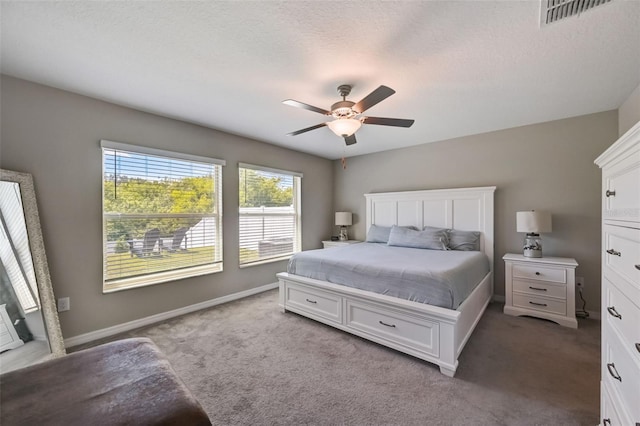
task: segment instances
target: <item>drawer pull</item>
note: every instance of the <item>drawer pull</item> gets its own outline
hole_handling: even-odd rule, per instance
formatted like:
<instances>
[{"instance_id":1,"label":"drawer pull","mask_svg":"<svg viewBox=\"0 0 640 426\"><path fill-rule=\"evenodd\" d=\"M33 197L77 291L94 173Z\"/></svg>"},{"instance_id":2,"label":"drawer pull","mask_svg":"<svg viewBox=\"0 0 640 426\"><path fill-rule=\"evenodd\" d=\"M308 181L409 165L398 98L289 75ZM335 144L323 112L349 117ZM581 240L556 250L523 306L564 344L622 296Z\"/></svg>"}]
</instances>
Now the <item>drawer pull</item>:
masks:
<instances>
[{"instance_id":1,"label":"drawer pull","mask_svg":"<svg viewBox=\"0 0 640 426\"><path fill-rule=\"evenodd\" d=\"M621 257L621 252L619 252L613 249L609 249L605 251L609 254Z\"/></svg>"},{"instance_id":2,"label":"drawer pull","mask_svg":"<svg viewBox=\"0 0 640 426\"><path fill-rule=\"evenodd\" d=\"M530 289L540 291L547 291L547 289L545 288L540 288L529 286Z\"/></svg>"},{"instance_id":3,"label":"drawer pull","mask_svg":"<svg viewBox=\"0 0 640 426\"><path fill-rule=\"evenodd\" d=\"M388 327L395 328L396 328L396 325L394 324L388 324L382 321L379 321L380 324Z\"/></svg>"},{"instance_id":4,"label":"drawer pull","mask_svg":"<svg viewBox=\"0 0 640 426\"><path fill-rule=\"evenodd\" d=\"M616 191L614 189L613 191L607 190L605 194L607 198L608 197L614 196L616 195Z\"/></svg>"},{"instance_id":5,"label":"drawer pull","mask_svg":"<svg viewBox=\"0 0 640 426\"><path fill-rule=\"evenodd\" d=\"M617 311L614 306L610 306L612 307L607 307L607 312L608 310L609 314L616 318L621 319L622 319L622 317Z\"/></svg>"},{"instance_id":6,"label":"drawer pull","mask_svg":"<svg viewBox=\"0 0 640 426\"><path fill-rule=\"evenodd\" d=\"M317 304L317 301L313 300L311 300L307 298L306 301L313 304Z\"/></svg>"},{"instance_id":7,"label":"drawer pull","mask_svg":"<svg viewBox=\"0 0 640 426\"><path fill-rule=\"evenodd\" d=\"M618 373L615 367L614 363L608 363L607 366L607 368L611 376L615 379L621 382L622 382L621 376Z\"/></svg>"},{"instance_id":8,"label":"drawer pull","mask_svg":"<svg viewBox=\"0 0 640 426\"><path fill-rule=\"evenodd\" d=\"M640 270L640 264L635 264L637 265L634 265L636 269Z\"/></svg>"},{"instance_id":9,"label":"drawer pull","mask_svg":"<svg viewBox=\"0 0 640 426\"><path fill-rule=\"evenodd\" d=\"M640 352L640 343L635 343L636 350L639 352Z\"/></svg>"},{"instance_id":10,"label":"drawer pull","mask_svg":"<svg viewBox=\"0 0 640 426\"><path fill-rule=\"evenodd\" d=\"M533 305L546 307L547 305L548 304L542 303L538 303L530 301L528 302Z\"/></svg>"},{"instance_id":11,"label":"drawer pull","mask_svg":"<svg viewBox=\"0 0 640 426\"><path fill-rule=\"evenodd\" d=\"M539 271L538 273L536 270L535 275L539 276L540 275L541 275Z\"/></svg>"},{"instance_id":12,"label":"drawer pull","mask_svg":"<svg viewBox=\"0 0 640 426\"><path fill-rule=\"evenodd\" d=\"M611 426L611 422L610 419L606 418L608 419L603 419L603 426Z\"/></svg>"}]
</instances>

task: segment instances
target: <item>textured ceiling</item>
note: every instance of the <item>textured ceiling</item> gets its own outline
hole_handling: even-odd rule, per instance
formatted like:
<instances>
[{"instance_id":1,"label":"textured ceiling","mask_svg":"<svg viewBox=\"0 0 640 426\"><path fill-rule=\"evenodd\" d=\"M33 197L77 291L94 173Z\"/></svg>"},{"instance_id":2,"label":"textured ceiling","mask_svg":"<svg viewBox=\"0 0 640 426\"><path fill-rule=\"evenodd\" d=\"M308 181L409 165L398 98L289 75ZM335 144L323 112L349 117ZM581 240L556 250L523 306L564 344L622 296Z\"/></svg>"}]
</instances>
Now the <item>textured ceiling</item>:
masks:
<instances>
[{"instance_id":1,"label":"textured ceiling","mask_svg":"<svg viewBox=\"0 0 640 426\"><path fill-rule=\"evenodd\" d=\"M640 1L616 0L578 16L540 29L538 1L376 2L12 2L1 2L1 71L6 74L143 110L333 159L396 148L618 108L640 82ZM365 125L357 132L358 144L348 147L326 127L291 138L286 133L326 121L322 115L284 105L280 101L290 98L326 109L340 99L335 88L344 82L355 85L349 99L356 102L383 83L398 92L369 110L366 115L416 119L410 129Z\"/></svg>"}]
</instances>

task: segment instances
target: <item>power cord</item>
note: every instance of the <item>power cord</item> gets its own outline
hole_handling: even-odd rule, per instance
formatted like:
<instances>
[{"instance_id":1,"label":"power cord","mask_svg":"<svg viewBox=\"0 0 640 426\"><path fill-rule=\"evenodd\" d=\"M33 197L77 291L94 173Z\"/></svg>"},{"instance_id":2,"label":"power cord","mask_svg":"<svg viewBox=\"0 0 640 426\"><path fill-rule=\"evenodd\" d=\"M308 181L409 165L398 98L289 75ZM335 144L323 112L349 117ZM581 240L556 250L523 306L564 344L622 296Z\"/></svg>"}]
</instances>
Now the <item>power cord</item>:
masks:
<instances>
[{"instance_id":1,"label":"power cord","mask_svg":"<svg viewBox=\"0 0 640 426\"><path fill-rule=\"evenodd\" d=\"M586 301L583 296L583 292L581 287L578 287L579 294L580 298L583 302L582 309L578 310L576 310L576 317L581 318L589 318L589 314L586 310Z\"/></svg>"}]
</instances>

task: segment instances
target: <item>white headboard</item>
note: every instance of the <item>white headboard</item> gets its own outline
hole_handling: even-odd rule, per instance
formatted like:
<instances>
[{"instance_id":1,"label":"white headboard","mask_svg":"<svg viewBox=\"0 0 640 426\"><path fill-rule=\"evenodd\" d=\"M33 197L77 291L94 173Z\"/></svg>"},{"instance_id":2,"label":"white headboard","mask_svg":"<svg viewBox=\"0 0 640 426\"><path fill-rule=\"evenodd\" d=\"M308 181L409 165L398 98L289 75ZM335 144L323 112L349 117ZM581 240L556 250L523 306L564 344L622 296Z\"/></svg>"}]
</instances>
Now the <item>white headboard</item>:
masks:
<instances>
[{"instance_id":1,"label":"white headboard","mask_svg":"<svg viewBox=\"0 0 640 426\"><path fill-rule=\"evenodd\" d=\"M366 232L372 224L383 226L414 226L421 230L426 225L439 227L473 231L478 231L482 232L481 249L489 258L491 271L493 270L494 260L494 194L496 186L488 187L446 189L365 194L366 202Z\"/></svg>"}]
</instances>

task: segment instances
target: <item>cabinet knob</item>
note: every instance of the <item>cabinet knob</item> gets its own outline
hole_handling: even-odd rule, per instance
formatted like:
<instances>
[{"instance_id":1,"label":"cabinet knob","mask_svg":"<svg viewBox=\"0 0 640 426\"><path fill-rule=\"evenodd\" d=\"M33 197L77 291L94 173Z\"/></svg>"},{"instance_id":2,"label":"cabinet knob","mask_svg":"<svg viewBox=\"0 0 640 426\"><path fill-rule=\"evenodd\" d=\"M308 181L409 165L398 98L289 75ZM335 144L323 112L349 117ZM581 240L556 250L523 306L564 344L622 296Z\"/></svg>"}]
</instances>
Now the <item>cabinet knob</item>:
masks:
<instances>
[{"instance_id":1,"label":"cabinet knob","mask_svg":"<svg viewBox=\"0 0 640 426\"><path fill-rule=\"evenodd\" d=\"M640 264L635 264L637 265L634 265L636 269L640 270Z\"/></svg>"},{"instance_id":2,"label":"cabinet knob","mask_svg":"<svg viewBox=\"0 0 640 426\"><path fill-rule=\"evenodd\" d=\"M607 249L606 251L608 254L617 256L621 257L621 252L617 251L613 249Z\"/></svg>"},{"instance_id":3,"label":"cabinet knob","mask_svg":"<svg viewBox=\"0 0 640 426\"><path fill-rule=\"evenodd\" d=\"M607 190L605 194L607 198L608 197L614 196L616 195L616 191L614 189L613 191Z\"/></svg>"},{"instance_id":4,"label":"cabinet knob","mask_svg":"<svg viewBox=\"0 0 640 426\"><path fill-rule=\"evenodd\" d=\"M640 352L640 343L635 343L636 350L639 352Z\"/></svg>"},{"instance_id":5,"label":"cabinet knob","mask_svg":"<svg viewBox=\"0 0 640 426\"><path fill-rule=\"evenodd\" d=\"M539 276L540 274L541 276L540 272L535 272L535 275Z\"/></svg>"},{"instance_id":6,"label":"cabinet knob","mask_svg":"<svg viewBox=\"0 0 640 426\"><path fill-rule=\"evenodd\" d=\"M609 418L605 419L603 417L603 426L611 426L611 422Z\"/></svg>"},{"instance_id":7,"label":"cabinet knob","mask_svg":"<svg viewBox=\"0 0 640 426\"><path fill-rule=\"evenodd\" d=\"M307 298L306 300L305 298L306 301L313 304L317 304L317 301L313 300L311 300Z\"/></svg>"},{"instance_id":8,"label":"cabinet knob","mask_svg":"<svg viewBox=\"0 0 640 426\"><path fill-rule=\"evenodd\" d=\"M614 306L610 306L612 307L607 307L607 312L608 310L609 314L616 318L621 319L622 319L622 317L617 311Z\"/></svg>"}]
</instances>

